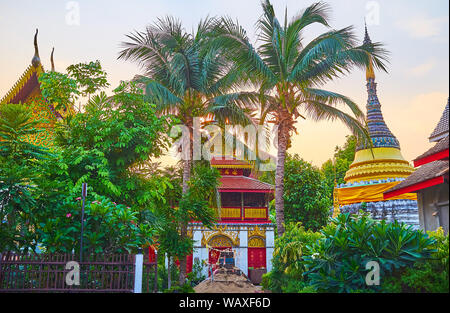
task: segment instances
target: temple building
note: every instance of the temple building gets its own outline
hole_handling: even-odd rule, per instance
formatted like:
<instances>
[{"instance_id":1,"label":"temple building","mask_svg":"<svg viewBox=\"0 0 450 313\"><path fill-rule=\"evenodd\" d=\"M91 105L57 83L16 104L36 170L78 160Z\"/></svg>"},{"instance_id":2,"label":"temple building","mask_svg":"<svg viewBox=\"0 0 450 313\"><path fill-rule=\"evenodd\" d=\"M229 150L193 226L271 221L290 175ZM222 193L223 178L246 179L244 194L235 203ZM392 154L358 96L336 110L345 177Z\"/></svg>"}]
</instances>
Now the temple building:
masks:
<instances>
[{"instance_id":1,"label":"temple building","mask_svg":"<svg viewBox=\"0 0 450 313\"><path fill-rule=\"evenodd\" d=\"M194 241L194 249L192 257L188 257L188 272L195 260L207 262L214 269L217 263L220 252L225 250L233 252L235 266L241 269L246 275L253 269L265 269L268 273L271 269L271 262L274 246L274 227L269 218L268 205L273 196L274 186L253 178L251 173L252 165L245 161L236 160L235 158L212 157L211 166L218 169L221 174L219 190L221 201L221 206L218 210L219 220L213 229L208 229L198 222L190 222L189 229Z\"/></svg>"},{"instance_id":2,"label":"temple building","mask_svg":"<svg viewBox=\"0 0 450 313\"><path fill-rule=\"evenodd\" d=\"M419 223L417 201L417 196L413 193L406 193L392 197L388 200L384 199L383 192L397 185L414 172L414 168L402 156L399 142L389 128L384 120L377 94L375 79L375 74L372 63L366 68L366 76L368 96L366 120L370 137L372 142L372 148L368 143L358 142L356 149L355 158L344 178L345 184L338 185L335 190L335 203L337 200L340 212L356 213L362 210L371 214L372 218L381 220L405 222L418 229ZM366 28L364 43L372 43Z\"/></svg>"},{"instance_id":3,"label":"temple building","mask_svg":"<svg viewBox=\"0 0 450 313\"><path fill-rule=\"evenodd\" d=\"M430 136L428 141L436 143L434 146L414 160L414 166L418 169L399 184L383 193L386 200L408 192L412 192L417 193L418 197L419 215L420 227L426 231L434 231L440 227L442 227L445 233L448 233L449 227L449 99L438 124Z\"/></svg>"},{"instance_id":4,"label":"temple building","mask_svg":"<svg viewBox=\"0 0 450 313\"><path fill-rule=\"evenodd\" d=\"M43 129L46 130L33 135L28 135L27 141L38 146L51 147L54 137L54 126L58 119L62 118L65 113L61 110L59 111L55 110L55 106L47 101L42 94L38 78L45 71L40 59L37 39L38 31L37 29L34 38L34 48L35 52L30 64L24 72L13 86L0 101L0 106L5 104L12 103L18 104L19 103L25 104L32 109L33 116L33 120L44 120L36 126ZM53 52L52 50L51 59L51 71L54 71Z\"/></svg>"}]
</instances>

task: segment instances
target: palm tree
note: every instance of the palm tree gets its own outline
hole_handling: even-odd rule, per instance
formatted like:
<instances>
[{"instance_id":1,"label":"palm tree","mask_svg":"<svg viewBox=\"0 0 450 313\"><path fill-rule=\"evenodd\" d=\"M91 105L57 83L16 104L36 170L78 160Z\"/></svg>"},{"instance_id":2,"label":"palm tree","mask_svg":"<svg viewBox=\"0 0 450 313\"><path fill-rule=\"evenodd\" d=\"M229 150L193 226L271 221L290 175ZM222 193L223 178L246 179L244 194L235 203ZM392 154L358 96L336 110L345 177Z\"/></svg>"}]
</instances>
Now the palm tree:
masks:
<instances>
[{"instance_id":1,"label":"palm tree","mask_svg":"<svg viewBox=\"0 0 450 313\"><path fill-rule=\"evenodd\" d=\"M250 42L244 29L229 18L223 18L216 27L212 47L219 46L227 47L227 56L232 59L238 71L248 75L248 82L254 84L258 88L267 112L275 126L278 147L275 183L275 196L278 237L284 233L284 205L283 192L284 164L287 148L290 144L292 133L296 131L295 124L297 118L301 116L315 121L340 119L354 133L360 138L369 139L364 120L364 114L354 102L344 95L320 89L324 84L347 73L354 67L364 68L370 65L386 71L384 63L387 53L379 43L366 43L358 47L352 27L328 31L307 43L304 42L303 34L307 25L320 24L329 28L328 19L329 7L323 3L315 3L303 10L289 22L286 9L284 24L280 23L269 0L263 0L262 5L264 12L257 24L259 46L255 48ZM341 103L353 113L348 114L336 107Z\"/></svg>"},{"instance_id":2,"label":"palm tree","mask_svg":"<svg viewBox=\"0 0 450 313\"><path fill-rule=\"evenodd\" d=\"M243 108L250 105L253 101L253 93L245 92L233 92L241 77L238 71L225 57L221 47L212 48L208 46L211 31L217 23L216 18L210 18L200 21L195 32L191 34L185 31L180 21L171 17L166 17L147 27L145 31L132 33L126 36L132 41L123 43L123 49L120 53L119 59L135 61L143 68L144 74L134 79L145 87L145 92L150 101L156 104L159 112L163 114L174 114L189 130L189 154L185 156L183 168L183 194L186 194L191 173L193 154L193 125L195 117L201 117L205 120L201 126L204 126L212 120L218 124L230 123L249 124L251 120ZM180 283L183 284L185 280L186 258L180 257ZM182 238L187 237L187 224L180 225Z\"/></svg>"}]
</instances>

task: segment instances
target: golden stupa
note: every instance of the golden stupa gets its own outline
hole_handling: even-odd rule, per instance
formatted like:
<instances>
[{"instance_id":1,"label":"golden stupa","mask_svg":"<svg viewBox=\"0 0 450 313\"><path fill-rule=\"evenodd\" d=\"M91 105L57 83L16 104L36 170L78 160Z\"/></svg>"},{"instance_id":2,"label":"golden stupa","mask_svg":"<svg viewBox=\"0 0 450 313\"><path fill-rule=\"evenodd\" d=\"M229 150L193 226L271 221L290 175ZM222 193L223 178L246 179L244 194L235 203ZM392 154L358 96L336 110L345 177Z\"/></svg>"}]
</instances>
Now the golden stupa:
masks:
<instances>
[{"instance_id":1,"label":"golden stupa","mask_svg":"<svg viewBox=\"0 0 450 313\"><path fill-rule=\"evenodd\" d=\"M412 173L414 169L402 155L399 142L387 126L384 120L377 94L374 69L371 63L366 70L366 76L368 96L366 122L373 147L363 143L359 143L356 149L355 158L344 178L345 182L335 188L335 211L338 206L341 212L355 213L361 210L371 211L373 217L377 219L400 220L417 226L418 222L416 194L407 193L385 201L382 193L398 184ZM366 26L364 44L371 43Z\"/></svg>"}]
</instances>

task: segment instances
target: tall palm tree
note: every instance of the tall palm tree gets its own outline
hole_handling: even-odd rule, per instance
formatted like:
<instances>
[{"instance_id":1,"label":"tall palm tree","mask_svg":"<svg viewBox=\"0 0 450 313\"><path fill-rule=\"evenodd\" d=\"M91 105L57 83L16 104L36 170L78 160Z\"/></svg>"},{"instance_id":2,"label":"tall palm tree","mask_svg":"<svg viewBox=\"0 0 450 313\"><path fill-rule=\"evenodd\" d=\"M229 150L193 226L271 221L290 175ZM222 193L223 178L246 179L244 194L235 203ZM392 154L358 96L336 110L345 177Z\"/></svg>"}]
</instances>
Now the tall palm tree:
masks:
<instances>
[{"instance_id":1,"label":"tall palm tree","mask_svg":"<svg viewBox=\"0 0 450 313\"><path fill-rule=\"evenodd\" d=\"M232 123L247 124L251 122L244 108L254 102L253 93L247 92L233 92L238 85L240 77L239 71L224 56L223 47L219 46L212 48L208 44L212 29L217 23L216 18L210 18L200 21L195 32L187 34L180 21L172 17L166 17L147 27L145 31L133 33L127 36L131 41L123 43L123 48L118 58L137 62L144 69L144 74L136 77L136 81L145 86L145 92L150 101L156 104L159 111L163 114L169 113L175 115L189 130L189 153L183 162L183 195L187 192L191 172L193 155L193 125L195 116L206 118L203 127L212 120L221 126L227 122ZM180 257L180 284L185 282L186 258ZM181 237L187 236L187 223L182 223L181 228Z\"/></svg>"},{"instance_id":2,"label":"tall palm tree","mask_svg":"<svg viewBox=\"0 0 450 313\"><path fill-rule=\"evenodd\" d=\"M216 28L212 47L219 46L227 47L227 54L239 71L248 75L248 82L258 86L260 95L264 98L265 111L270 112L271 122L275 124L278 145L275 181L275 196L278 236L284 234L284 204L283 193L284 165L287 148L290 144L292 133L296 131L295 125L297 117L304 116L315 121L340 119L354 133L365 140L369 139L364 120L364 114L354 102L344 95L320 89L324 84L348 72L354 67L364 68L371 64L386 72L385 64L387 53L379 43L368 43L358 46L352 27L328 31L315 38L308 43L304 42L303 34L308 25L319 24L329 28L328 19L329 7L323 3L315 3L305 9L288 22L286 9L284 24L280 23L269 0L263 0L262 5L264 13L257 22L258 40L261 44L257 48L251 44L243 28L229 18L223 18ZM348 114L336 107L341 103L353 113Z\"/></svg>"}]
</instances>

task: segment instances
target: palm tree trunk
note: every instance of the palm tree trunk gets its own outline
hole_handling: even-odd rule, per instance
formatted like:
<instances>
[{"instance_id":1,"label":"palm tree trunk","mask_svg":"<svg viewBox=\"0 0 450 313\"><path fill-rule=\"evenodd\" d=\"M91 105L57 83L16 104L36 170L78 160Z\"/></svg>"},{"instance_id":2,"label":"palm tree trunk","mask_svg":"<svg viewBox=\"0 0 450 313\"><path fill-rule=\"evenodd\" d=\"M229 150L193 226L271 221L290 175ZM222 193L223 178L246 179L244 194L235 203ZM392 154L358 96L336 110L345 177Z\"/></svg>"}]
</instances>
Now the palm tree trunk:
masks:
<instances>
[{"instance_id":1,"label":"palm tree trunk","mask_svg":"<svg viewBox=\"0 0 450 313\"><path fill-rule=\"evenodd\" d=\"M189 188L188 183L190 179L191 173L192 164L193 150L192 152L193 146L193 136L192 129L191 125L187 125L189 129L189 143L190 147L189 152L189 156L187 160L184 160L183 179L183 186L182 191L183 195L186 194ZM186 271L187 263L186 256L182 256L178 258L180 263L179 284L181 286L185 284L186 278ZM180 236L182 241L187 237L187 231L188 226L186 222L182 221L180 224Z\"/></svg>"},{"instance_id":2,"label":"palm tree trunk","mask_svg":"<svg viewBox=\"0 0 450 313\"><path fill-rule=\"evenodd\" d=\"M283 125L279 125L278 132L278 141L277 162L275 180L275 200L276 218L277 232L278 238L282 236L285 230L284 209L284 171L288 135L287 131Z\"/></svg>"}]
</instances>

